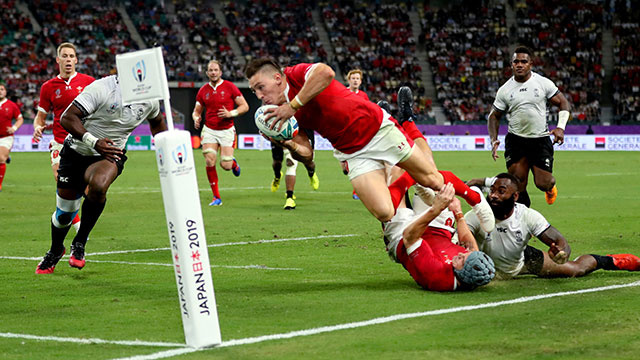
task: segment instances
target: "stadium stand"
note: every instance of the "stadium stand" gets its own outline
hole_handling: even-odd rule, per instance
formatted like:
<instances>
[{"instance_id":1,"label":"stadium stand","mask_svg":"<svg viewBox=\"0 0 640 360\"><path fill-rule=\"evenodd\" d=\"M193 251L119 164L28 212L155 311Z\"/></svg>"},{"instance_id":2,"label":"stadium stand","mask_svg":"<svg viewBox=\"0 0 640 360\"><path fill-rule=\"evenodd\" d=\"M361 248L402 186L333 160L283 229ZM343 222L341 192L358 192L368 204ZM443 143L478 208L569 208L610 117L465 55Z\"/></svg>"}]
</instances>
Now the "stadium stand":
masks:
<instances>
[{"instance_id":1,"label":"stadium stand","mask_svg":"<svg viewBox=\"0 0 640 360\"><path fill-rule=\"evenodd\" d=\"M18 11L15 5L15 1L2 1L0 5L0 81L6 85L8 92L8 97L18 104L25 118L32 119L35 115L35 106L37 106L39 88L41 79L50 75L48 60L53 55L53 50L34 32L33 25L28 17Z\"/></svg>"},{"instance_id":2,"label":"stadium stand","mask_svg":"<svg viewBox=\"0 0 640 360\"><path fill-rule=\"evenodd\" d=\"M419 114L425 114L430 103L424 96L424 87L420 78L421 69L416 53L417 42L413 34L408 12L414 10L404 3L371 3L362 1L336 3L330 2L322 4L323 22L334 48L336 62L344 75L356 67L364 71L363 89L373 101L386 100L392 105L392 111L396 111L396 93L399 86L408 85L413 89L416 107L415 112Z\"/></svg>"},{"instance_id":3,"label":"stadium stand","mask_svg":"<svg viewBox=\"0 0 640 360\"><path fill-rule=\"evenodd\" d=\"M548 6L548 2L540 0L526 0L518 3L516 36L518 43L529 46L534 50L537 63L534 63L534 69L553 80L571 104L574 120L590 123L598 122L600 115L600 98L604 77L604 70L602 64L602 43L603 9L600 1L585 2L571 1ZM551 113L555 114L558 110L552 108Z\"/></svg>"},{"instance_id":4,"label":"stadium stand","mask_svg":"<svg viewBox=\"0 0 640 360\"><path fill-rule=\"evenodd\" d=\"M614 69L612 82L613 87L614 119L615 123L640 123L640 14L637 8L627 7L626 2L618 1L613 24L613 31L615 44L613 49L614 55Z\"/></svg>"},{"instance_id":5,"label":"stadium stand","mask_svg":"<svg viewBox=\"0 0 640 360\"><path fill-rule=\"evenodd\" d=\"M441 104L449 121L453 124L458 123L485 123L497 90L510 74L510 65L507 60L509 43L504 6L500 4L488 5L486 1L473 4L466 4L464 13L456 8L435 10L425 6L421 11L422 33L421 38L427 49L427 55L433 74L434 83L436 87L438 100Z\"/></svg>"},{"instance_id":6,"label":"stadium stand","mask_svg":"<svg viewBox=\"0 0 640 360\"><path fill-rule=\"evenodd\" d=\"M275 2L260 0L253 0L245 3L235 2L227 2L224 6L224 14L229 25L240 46L242 54L246 59L268 56L274 58L283 66L303 62L312 62L327 61L327 54L320 40L311 12L315 2L308 0L286 0Z\"/></svg>"}]
</instances>

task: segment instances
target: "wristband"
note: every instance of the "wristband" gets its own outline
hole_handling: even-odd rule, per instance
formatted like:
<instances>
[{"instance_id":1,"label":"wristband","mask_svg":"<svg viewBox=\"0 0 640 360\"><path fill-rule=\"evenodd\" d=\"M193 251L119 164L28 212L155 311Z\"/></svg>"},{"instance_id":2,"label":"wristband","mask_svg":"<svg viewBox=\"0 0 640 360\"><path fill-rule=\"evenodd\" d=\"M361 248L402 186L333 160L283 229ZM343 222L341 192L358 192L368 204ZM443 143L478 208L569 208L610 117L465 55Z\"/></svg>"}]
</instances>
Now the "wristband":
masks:
<instances>
[{"instance_id":1,"label":"wristband","mask_svg":"<svg viewBox=\"0 0 640 360\"><path fill-rule=\"evenodd\" d=\"M491 187L496 180L496 177L487 177L486 179L485 177L484 186L487 187Z\"/></svg>"},{"instance_id":2,"label":"wristband","mask_svg":"<svg viewBox=\"0 0 640 360\"><path fill-rule=\"evenodd\" d=\"M237 109L233 109L235 110L231 110L230 113L231 117L237 117L239 114Z\"/></svg>"},{"instance_id":3,"label":"wristband","mask_svg":"<svg viewBox=\"0 0 640 360\"><path fill-rule=\"evenodd\" d=\"M564 130L569 119L570 115L569 111L565 110L561 110L558 115L558 123L557 128L562 128L560 129Z\"/></svg>"},{"instance_id":4,"label":"wristband","mask_svg":"<svg viewBox=\"0 0 640 360\"><path fill-rule=\"evenodd\" d=\"M495 141L494 139L491 143L492 147L495 146L495 145L500 143L500 142L497 138Z\"/></svg>"},{"instance_id":5,"label":"wristband","mask_svg":"<svg viewBox=\"0 0 640 360\"><path fill-rule=\"evenodd\" d=\"M99 139L90 133L89 132L85 132L82 137L82 142L92 148L95 148L95 145Z\"/></svg>"},{"instance_id":6,"label":"wristband","mask_svg":"<svg viewBox=\"0 0 640 360\"><path fill-rule=\"evenodd\" d=\"M462 219L464 219L464 213L460 212L458 212L454 214L454 216L457 222L458 221Z\"/></svg>"},{"instance_id":7,"label":"wristband","mask_svg":"<svg viewBox=\"0 0 640 360\"><path fill-rule=\"evenodd\" d=\"M14 125L15 126L11 126L11 127L15 133L18 129L15 125Z\"/></svg>"},{"instance_id":8,"label":"wristband","mask_svg":"<svg viewBox=\"0 0 640 360\"><path fill-rule=\"evenodd\" d=\"M290 106L295 110L297 111L299 109L304 105L300 100L297 94L294 99L290 102Z\"/></svg>"}]
</instances>

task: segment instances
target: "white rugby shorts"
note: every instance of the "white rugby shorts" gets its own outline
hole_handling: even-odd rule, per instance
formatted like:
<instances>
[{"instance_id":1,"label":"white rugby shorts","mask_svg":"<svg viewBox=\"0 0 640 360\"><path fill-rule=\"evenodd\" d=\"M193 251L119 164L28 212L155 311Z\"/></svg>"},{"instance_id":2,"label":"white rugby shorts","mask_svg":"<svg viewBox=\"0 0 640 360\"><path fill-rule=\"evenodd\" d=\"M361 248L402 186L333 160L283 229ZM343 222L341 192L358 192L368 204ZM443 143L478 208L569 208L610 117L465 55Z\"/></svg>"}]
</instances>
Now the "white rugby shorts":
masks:
<instances>
[{"instance_id":1,"label":"white rugby shorts","mask_svg":"<svg viewBox=\"0 0 640 360\"><path fill-rule=\"evenodd\" d=\"M201 144L219 144L224 147L233 147L235 141L236 133L234 125L231 128L223 130L215 130L211 129L204 125L201 134Z\"/></svg>"},{"instance_id":2,"label":"white rugby shorts","mask_svg":"<svg viewBox=\"0 0 640 360\"><path fill-rule=\"evenodd\" d=\"M395 165L409 158L413 150L405 136L388 117L387 113L378 132L366 146L354 153L350 154L343 153L338 150L334 150L334 156L340 161L346 162L348 171L348 175L350 180L369 172L385 168L385 163Z\"/></svg>"},{"instance_id":3,"label":"white rugby shorts","mask_svg":"<svg viewBox=\"0 0 640 360\"><path fill-rule=\"evenodd\" d=\"M10 150L11 150L14 142L14 136L12 135L11 135L4 137L0 138L0 146L4 147Z\"/></svg>"},{"instance_id":4,"label":"white rugby shorts","mask_svg":"<svg viewBox=\"0 0 640 360\"><path fill-rule=\"evenodd\" d=\"M60 153L64 145L53 140L49 143L50 156L51 160L51 165L53 166L60 163Z\"/></svg>"}]
</instances>

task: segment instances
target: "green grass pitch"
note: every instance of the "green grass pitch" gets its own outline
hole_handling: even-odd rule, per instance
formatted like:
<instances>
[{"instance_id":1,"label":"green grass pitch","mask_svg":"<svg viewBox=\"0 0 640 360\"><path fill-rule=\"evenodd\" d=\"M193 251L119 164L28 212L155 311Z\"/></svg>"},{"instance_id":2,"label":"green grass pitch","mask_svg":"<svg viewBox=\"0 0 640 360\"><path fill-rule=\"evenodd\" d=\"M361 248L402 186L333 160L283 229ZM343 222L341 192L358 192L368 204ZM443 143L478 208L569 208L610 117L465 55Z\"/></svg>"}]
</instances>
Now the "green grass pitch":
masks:
<instances>
[{"instance_id":1,"label":"green grass pitch","mask_svg":"<svg viewBox=\"0 0 640 360\"><path fill-rule=\"evenodd\" d=\"M636 286L576 294L572 291L639 282L640 273L597 271L584 278L551 280L525 276L512 281L495 281L478 291L462 293L432 293L421 290L400 265L390 262L384 250L379 224L358 201L351 199L351 187L330 151L317 152L320 190L312 191L302 165L298 171L296 210L284 212L284 181L277 193L270 193L271 159L269 151L235 151L243 172L239 178L219 170L223 207L207 207L211 199L200 150L194 151L208 245L254 241L250 244L209 247L223 342L359 322L389 316L469 306L468 310L430 315L310 335L216 348L175 356L180 359L520 359L635 359L640 352L640 288ZM81 271L69 267L65 256L52 275L34 275L35 266L50 244L50 217L55 207L54 184L47 153L13 153L0 196L0 283L0 357L4 359L68 359L161 358L160 352L180 348L132 344L128 342L184 343L176 286L170 257L169 242L153 151L131 152L123 174L110 189L106 208L87 244L87 266ZM559 196L555 205L548 207L541 192L529 185L533 205L570 240L574 257L586 253L640 253L640 156L635 152L557 152L554 172L558 181ZM462 179L489 176L504 170L504 158L493 163L488 152L435 152L437 167L455 172ZM561 292L567 295L489 307L484 304ZM80 343L72 339L101 339L107 342ZM139 249L158 249L144 252L128 252ZM73 229L64 244L69 247ZM259 240L283 241L254 243Z\"/></svg>"}]
</instances>

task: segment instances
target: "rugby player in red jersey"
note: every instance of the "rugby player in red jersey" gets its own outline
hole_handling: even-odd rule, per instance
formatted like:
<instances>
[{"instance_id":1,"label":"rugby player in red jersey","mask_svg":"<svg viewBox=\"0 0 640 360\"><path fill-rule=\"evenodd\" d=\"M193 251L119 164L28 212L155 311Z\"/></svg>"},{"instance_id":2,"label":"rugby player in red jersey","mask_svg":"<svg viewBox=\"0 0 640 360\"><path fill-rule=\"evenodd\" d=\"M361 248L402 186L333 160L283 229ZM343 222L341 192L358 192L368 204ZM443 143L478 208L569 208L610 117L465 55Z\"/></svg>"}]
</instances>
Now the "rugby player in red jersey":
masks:
<instances>
[{"instance_id":1,"label":"rugby player in red jersey","mask_svg":"<svg viewBox=\"0 0 640 360\"><path fill-rule=\"evenodd\" d=\"M236 134L233 119L247 112L249 107L245 99L238 88L232 83L221 78L222 73L220 63L216 60L211 60L208 65L206 73L210 80L207 84L203 85L198 92L192 116L196 129L200 128L203 108L206 108L205 121L202 131L202 146L206 164L206 171L213 195L213 199L209 206L221 206L222 202L218 186L218 177L215 165L218 149L220 149L220 166L225 170L231 170L235 176L239 176L241 169L233 155Z\"/></svg>"},{"instance_id":2,"label":"rugby player in red jersey","mask_svg":"<svg viewBox=\"0 0 640 360\"><path fill-rule=\"evenodd\" d=\"M6 164L10 154L14 139L14 134L23 123L23 117L17 104L7 98L7 91L5 85L0 85L0 192L2 189L2 185L6 171ZM13 119L17 120L12 124Z\"/></svg>"},{"instance_id":3,"label":"rugby player in red jersey","mask_svg":"<svg viewBox=\"0 0 640 360\"><path fill-rule=\"evenodd\" d=\"M334 72L328 65L321 63L310 64L304 63L282 69L276 62L270 59L255 59L248 64L245 71L251 89L264 104L280 105L277 109L269 110L273 127L280 127L284 121L295 115L300 127L314 130L331 142L334 148L334 156L340 161L345 163L351 183L364 205L378 220L384 223L392 218L395 212L385 173L385 164L397 165L405 170L421 185L439 190L447 183L452 183L458 196L463 197L483 221L483 228L492 230L495 222L489 205L480 194L472 190L451 172L439 172L429 152L413 150L413 142L387 112L372 102L363 100L337 81ZM294 139L282 142L299 160L308 161L313 157L313 151L304 132L299 132Z\"/></svg>"},{"instance_id":4,"label":"rugby player in red jersey","mask_svg":"<svg viewBox=\"0 0 640 360\"><path fill-rule=\"evenodd\" d=\"M349 86L349 90L365 100L369 101L369 98L365 92L360 89L360 85L362 84L362 78L363 74L361 70L357 69L349 71L347 75L347 79Z\"/></svg>"},{"instance_id":5,"label":"rugby player in red jersey","mask_svg":"<svg viewBox=\"0 0 640 360\"><path fill-rule=\"evenodd\" d=\"M64 141L68 133L60 124L60 119L63 113L71 103L84 89L88 85L92 83L95 79L91 76L76 72L76 66L78 61L76 48L72 43L66 42L58 45L56 59L59 69L59 74L42 85L40 92L40 98L38 106L38 112L34 121L34 127L33 140L38 143L42 138L42 134L45 129L45 123L48 112L53 112L53 132L54 138L49 145L52 169L55 181L57 181L60 158L60 151L62 150ZM72 223L76 231L79 229L79 224L80 218L77 214Z\"/></svg>"},{"instance_id":6,"label":"rugby player in red jersey","mask_svg":"<svg viewBox=\"0 0 640 360\"><path fill-rule=\"evenodd\" d=\"M386 247L391 258L402 265L417 283L426 290L439 291L470 290L488 283L495 277L495 268L492 259L482 251L478 251L478 246L469 228L466 224L459 200L454 197L455 189L449 182L437 195L431 197L430 204L420 203L419 199L414 200L415 211L404 206L404 196L398 196L397 211L392 220L385 224L384 230ZM406 193L406 188L398 183L410 176L406 173L389 187L390 192ZM453 226L455 220L459 242L462 246L454 244L451 240L455 230Z\"/></svg>"}]
</instances>

